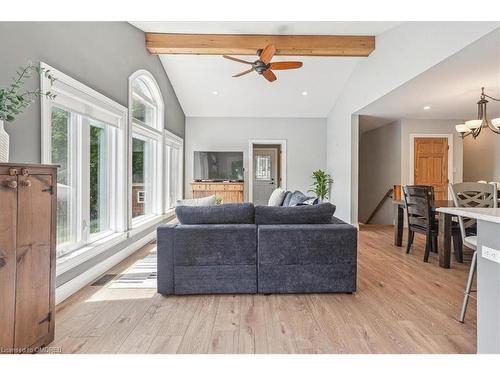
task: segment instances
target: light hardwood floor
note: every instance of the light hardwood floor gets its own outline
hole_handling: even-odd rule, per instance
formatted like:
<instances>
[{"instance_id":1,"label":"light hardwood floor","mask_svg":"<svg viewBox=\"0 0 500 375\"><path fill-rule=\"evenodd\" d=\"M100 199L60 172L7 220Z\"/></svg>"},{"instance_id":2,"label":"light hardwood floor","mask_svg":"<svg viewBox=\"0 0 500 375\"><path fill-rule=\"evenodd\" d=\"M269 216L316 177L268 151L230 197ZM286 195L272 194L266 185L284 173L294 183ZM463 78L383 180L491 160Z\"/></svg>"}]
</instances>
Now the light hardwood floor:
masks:
<instances>
[{"instance_id":1,"label":"light hardwood floor","mask_svg":"<svg viewBox=\"0 0 500 375\"><path fill-rule=\"evenodd\" d=\"M436 254L431 254L429 263L422 263L423 238L417 234L414 245L414 252L408 256L403 248L393 247L393 227L363 226L359 236L358 275L358 291L354 294L273 295L220 295L164 297L149 289L115 289L104 286L88 286L59 306L56 315L56 339L50 346L61 347L63 353L474 353L476 349L476 312L475 299L471 301L465 324L458 323L457 319L460 309L470 256L466 256L466 264L452 263L452 270L439 268ZM109 272L118 274L144 257L154 245L148 245Z\"/></svg>"}]
</instances>

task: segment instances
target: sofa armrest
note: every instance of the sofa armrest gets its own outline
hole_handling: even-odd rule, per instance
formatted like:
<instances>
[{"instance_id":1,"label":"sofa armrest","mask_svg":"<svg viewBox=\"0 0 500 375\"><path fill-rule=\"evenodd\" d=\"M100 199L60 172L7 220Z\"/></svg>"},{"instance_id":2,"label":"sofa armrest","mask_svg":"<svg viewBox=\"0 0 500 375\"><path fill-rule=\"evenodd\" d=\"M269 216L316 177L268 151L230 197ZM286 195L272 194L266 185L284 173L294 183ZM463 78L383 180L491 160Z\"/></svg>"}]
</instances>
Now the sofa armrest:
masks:
<instances>
[{"instance_id":1,"label":"sofa armrest","mask_svg":"<svg viewBox=\"0 0 500 375\"><path fill-rule=\"evenodd\" d=\"M157 227L157 288L159 293L166 295L174 294L174 241L175 235L174 231L178 224L164 224Z\"/></svg>"}]
</instances>

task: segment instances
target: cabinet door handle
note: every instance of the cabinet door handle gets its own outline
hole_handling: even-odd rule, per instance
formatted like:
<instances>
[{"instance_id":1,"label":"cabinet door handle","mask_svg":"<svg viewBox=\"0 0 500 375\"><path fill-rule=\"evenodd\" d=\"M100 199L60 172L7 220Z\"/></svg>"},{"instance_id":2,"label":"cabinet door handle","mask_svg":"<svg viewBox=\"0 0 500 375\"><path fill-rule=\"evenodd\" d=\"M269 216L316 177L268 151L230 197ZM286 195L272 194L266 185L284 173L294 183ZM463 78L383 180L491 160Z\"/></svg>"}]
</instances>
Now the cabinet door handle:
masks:
<instances>
[{"instance_id":1,"label":"cabinet door handle","mask_svg":"<svg viewBox=\"0 0 500 375\"><path fill-rule=\"evenodd\" d=\"M21 174L26 177L29 175L29 170L26 168L22 168L21 170Z\"/></svg>"},{"instance_id":2,"label":"cabinet door handle","mask_svg":"<svg viewBox=\"0 0 500 375\"><path fill-rule=\"evenodd\" d=\"M15 168L10 168L9 170L9 174L10 176L14 176L18 175L18 170Z\"/></svg>"},{"instance_id":3,"label":"cabinet door handle","mask_svg":"<svg viewBox=\"0 0 500 375\"><path fill-rule=\"evenodd\" d=\"M9 181L4 185L7 187L12 189L16 189L18 185L17 181L12 180L14 181Z\"/></svg>"},{"instance_id":4,"label":"cabinet door handle","mask_svg":"<svg viewBox=\"0 0 500 375\"><path fill-rule=\"evenodd\" d=\"M33 186L32 185L32 182L29 180L25 180L21 182L22 186L29 187Z\"/></svg>"}]
</instances>

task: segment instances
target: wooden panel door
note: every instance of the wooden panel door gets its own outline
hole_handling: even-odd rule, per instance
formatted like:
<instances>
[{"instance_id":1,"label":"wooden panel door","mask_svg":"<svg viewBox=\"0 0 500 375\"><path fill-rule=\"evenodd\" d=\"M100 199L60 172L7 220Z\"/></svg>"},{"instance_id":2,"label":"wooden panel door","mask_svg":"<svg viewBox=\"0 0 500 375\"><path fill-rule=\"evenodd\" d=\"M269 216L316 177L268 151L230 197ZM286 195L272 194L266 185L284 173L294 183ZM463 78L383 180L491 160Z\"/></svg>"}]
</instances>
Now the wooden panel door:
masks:
<instances>
[{"instance_id":1,"label":"wooden panel door","mask_svg":"<svg viewBox=\"0 0 500 375\"><path fill-rule=\"evenodd\" d=\"M41 345L48 337L51 321L50 313L51 309L51 253L52 197L51 193L52 175L30 175L28 176L19 176L18 197L17 269L16 286L15 347L20 348L26 348Z\"/></svg>"},{"instance_id":2,"label":"wooden panel door","mask_svg":"<svg viewBox=\"0 0 500 375\"><path fill-rule=\"evenodd\" d=\"M16 245L16 220L17 190L13 184L17 184L17 176L0 175L0 349L7 350L13 348L14 340L15 291L16 269L15 249Z\"/></svg>"},{"instance_id":3,"label":"wooden panel door","mask_svg":"<svg viewBox=\"0 0 500 375\"><path fill-rule=\"evenodd\" d=\"M448 196L448 138L415 138L414 143L414 185L429 185L434 187L435 195L435 200L446 200Z\"/></svg>"}]
</instances>

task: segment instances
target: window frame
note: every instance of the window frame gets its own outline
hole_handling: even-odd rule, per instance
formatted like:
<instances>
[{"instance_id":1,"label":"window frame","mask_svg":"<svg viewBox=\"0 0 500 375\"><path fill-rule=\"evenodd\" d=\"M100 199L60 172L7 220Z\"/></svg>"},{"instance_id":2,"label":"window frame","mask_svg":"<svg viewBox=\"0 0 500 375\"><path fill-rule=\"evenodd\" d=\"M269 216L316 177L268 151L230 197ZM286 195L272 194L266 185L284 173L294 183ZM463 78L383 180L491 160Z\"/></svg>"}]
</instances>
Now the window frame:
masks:
<instances>
[{"instance_id":1,"label":"window frame","mask_svg":"<svg viewBox=\"0 0 500 375\"><path fill-rule=\"evenodd\" d=\"M128 85L128 134L128 147L129 149L127 161L128 169L128 182L127 186L128 190L127 198L128 204L128 211L127 218L129 230L137 231L145 227L154 222L165 213L163 201L163 188L164 170L163 153L164 149L163 144L164 130L164 103L161 91L154 77L146 70L141 69L130 75ZM153 145L153 149L152 165L146 167L148 170L153 172L152 183L152 213L132 218L132 150L132 140L135 136L139 139L151 141ZM133 103L136 98L147 105L154 107L153 127L133 117ZM151 92L153 98L153 102L147 98L135 91L133 85L136 79L141 80Z\"/></svg>"},{"instance_id":2,"label":"window frame","mask_svg":"<svg viewBox=\"0 0 500 375\"><path fill-rule=\"evenodd\" d=\"M71 223L77 227L75 242L58 247L58 259L95 243L102 243L106 238L127 231L126 223L124 219L126 208L126 194L125 154L127 135L127 108L41 61L40 66L50 71L58 79L52 84L47 78L42 75L40 85L42 91L51 91L57 96L52 100L42 96L41 101L41 162L49 165L52 160L52 109L56 107L69 112L70 118L71 136L72 170L78 177L75 186L77 190L76 196L71 204L76 206L76 223ZM90 169L82 170L82 166L89 165L90 149L90 133L91 119L106 125L108 153L107 167L109 168L108 195L109 229L95 234L90 234L90 199L85 199L84 194L90 193ZM85 221L87 226L78 228ZM111 190L114 194L110 195Z\"/></svg>"},{"instance_id":3,"label":"window frame","mask_svg":"<svg viewBox=\"0 0 500 375\"><path fill-rule=\"evenodd\" d=\"M176 135L166 130L165 129L164 140L164 169L165 173L163 194L165 198L164 207L165 212L168 212L174 209L176 199L183 199L184 197L184 140ZM173 204L170 208L170 184L169 178L171 177L169 173L169 156L167 152L167 147L172 147L178 149L179 158L179 162L177 166L178 179L176 189L177 193L173 200L174 200Z\"/></svg>"}]
</instances>

